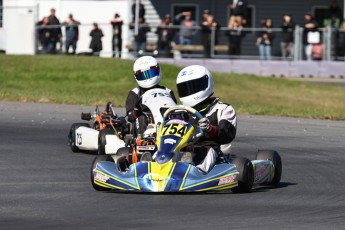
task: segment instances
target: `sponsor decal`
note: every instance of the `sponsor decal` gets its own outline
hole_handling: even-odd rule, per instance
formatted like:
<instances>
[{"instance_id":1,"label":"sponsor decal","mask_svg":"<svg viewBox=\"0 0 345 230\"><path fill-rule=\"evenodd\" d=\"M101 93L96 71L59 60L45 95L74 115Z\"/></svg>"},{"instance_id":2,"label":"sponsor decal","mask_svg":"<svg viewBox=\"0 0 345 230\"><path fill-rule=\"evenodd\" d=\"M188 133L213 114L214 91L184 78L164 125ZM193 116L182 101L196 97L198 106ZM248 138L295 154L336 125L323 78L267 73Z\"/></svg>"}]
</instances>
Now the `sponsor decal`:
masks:
<instances>
[{"instance_id":1,"label":"sponsor decal","mask_svg":"<svg viewBox=\"0 0 345 230\"><path fill-rule=\"evenodd\" d=\"M95 180L102 182L105 182L110 178L102 174L98 173L96 173L95 178Z\"/></svg>"},{"instance_id":2,"label":"sponsor decal","mask_svg":"<svg viewBox=\"0 0 345 230\"><path fill-rule=\"evenodd\" d=\"M227 184L229 184L235 182L237 178L237 174L235 174L225 177L219 179L219 181L218 185Z\"/></svg>"},{"instance_id":3,"label":"sponsor decal","mask_svg":"<svg viewBox=\"0 0 345 230\"><path fill-rule=\"evenodd\" d=\"M188 71L183 71L181 74L181 76L185 76L187 72Z\"/></svg>"},{"instance_id":4,"label":"sponsor decal","mask_svg":"<svg viewBox=\"0 0 345 230\"><path fill-rule=\"evenodd\" d=\"M81 133L77 133L77 141L78 145L82 145L82 134Z\"/></svg>"},{"instance_id":5,"label":"sponsor decal","mask_svg":"<svg viewBox=\"0 0 345 230\"><path fill-rule=\"evenodd\" d=\"M164 144L171 144L172 145L176 143L176 140L169 138L164 140Z\"/></svg>"}]
</instances>

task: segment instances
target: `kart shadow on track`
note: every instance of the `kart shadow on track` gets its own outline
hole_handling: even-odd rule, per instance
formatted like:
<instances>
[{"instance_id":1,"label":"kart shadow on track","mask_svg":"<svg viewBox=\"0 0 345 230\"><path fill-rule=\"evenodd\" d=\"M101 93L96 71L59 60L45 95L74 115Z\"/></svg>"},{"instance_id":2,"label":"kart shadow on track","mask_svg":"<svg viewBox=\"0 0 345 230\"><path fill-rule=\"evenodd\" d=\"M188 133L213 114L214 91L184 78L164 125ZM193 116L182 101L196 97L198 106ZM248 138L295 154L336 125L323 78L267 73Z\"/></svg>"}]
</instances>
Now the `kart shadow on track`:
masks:
<instances>
[{"instance_id":1,"label":"kart shadow on track","mask_svg":"<svg viewBox=\"0 0 345 230\"><path fill-rule=\"evenodd\" d=\"M285 188L285 187L297 185L297 183L285 182L281 182L275 186L262 186L254 187L251 192L266 192L270 190Z\"/></svg>"}]
</instances>

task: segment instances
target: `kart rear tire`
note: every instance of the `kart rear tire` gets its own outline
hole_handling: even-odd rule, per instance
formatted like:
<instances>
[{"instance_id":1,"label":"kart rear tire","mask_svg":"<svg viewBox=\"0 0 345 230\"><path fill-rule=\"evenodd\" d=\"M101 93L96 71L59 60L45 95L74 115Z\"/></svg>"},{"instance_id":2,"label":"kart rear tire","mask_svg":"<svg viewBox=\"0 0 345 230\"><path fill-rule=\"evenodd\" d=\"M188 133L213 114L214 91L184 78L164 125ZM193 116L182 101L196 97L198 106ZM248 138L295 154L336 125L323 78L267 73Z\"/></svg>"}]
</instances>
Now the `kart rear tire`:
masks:
<instances>
[{"instance_id":1,"label":"kart rear tire","mask_svg":"<svg viewBox=\"0 0 345 230\"><path fill-rule=\"evenodd\" d=\"M242 157L235 157L237 158L232 158L231 162L235 165L238 172L239 172L238 179L238 186L235 187L230 190L235 193L246 193L250 192L254 182L254 169L252 164L250 160L246 158Z\"/></svg>"},{"instance_id":2,"label":"kart rear tire","mask_svg":"<svg viewBox=\"0 0 345 230\"><path fill-rule=\"evenodd\" d=\"M68 143L73 153L74 152L81 152L84 150L80 150L76 145L76 140L75 131L80 127L86 127L91 128L90 124L86 123L73 123L70 128L68 136Z\"/></svg>"},{"instance_id":3,"label":"kart rear tire","mask_svg":"<svg viewBox=\"0 0 345 230\"><path fill-rule=\"evenodd\" d=\"M94 175L93 170L95 169L98 162L107 161L113 162L113 160L111 156L109 155L100 155L95 157L92 163L91 170L91 183L94 189L98 191L108 191L112 190L110 188L106 188L98 185L94 183Z\"/></svg>"},{"instance_id":4,"label":"kart rear tire","mask_svg":"<svg viewBox=\"0 0 345 230\"><path fill-rule=\"evenodd\" d=\"M98 142L98 155L103 155L107 154L105 152L106 139L106 135L114 135L114 131L111 129L107 128L103 130L102 129L99 133Z\"/></svg>"},{"instance_id":5,"label":"kart rear tire","mask_svg":"<svg viewBox=\"0 0 345 230\"><path fill-rule=\"evenodd\" d=\"M277 151L271 150L258 150L258 152L256 156L256 160L269 160L273 163L275 171L274 176L272 180L268 185L272 185L275 186L279 184L281 179L282 171L282 161L280 156Z\"/></svg>"}]
</instances>

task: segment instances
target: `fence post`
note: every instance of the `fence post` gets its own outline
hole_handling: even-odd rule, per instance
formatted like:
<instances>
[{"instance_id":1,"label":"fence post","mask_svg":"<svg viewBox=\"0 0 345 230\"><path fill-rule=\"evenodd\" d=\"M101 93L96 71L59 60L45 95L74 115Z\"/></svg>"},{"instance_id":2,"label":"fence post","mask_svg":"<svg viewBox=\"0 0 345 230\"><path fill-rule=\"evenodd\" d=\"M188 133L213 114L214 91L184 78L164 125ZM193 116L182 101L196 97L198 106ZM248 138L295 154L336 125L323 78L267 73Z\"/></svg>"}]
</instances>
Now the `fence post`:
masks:
<instances>
[{"instance_id":1,"label":"fence post","mask_svg":"<svg viewBox=\"0 0 345 230\"><path fill-rule=\"evenodd\" d=\"M294 37L295 37L294 40L294 61L302 60L301 59L301 40L302 42L301 35L301 29L299 25L297 25L295 26Z\"/></svg>"},{"instance_id":2,"label":"fence post","mask_svg":"<svg viewBox=\"0 0 345 230\"><path fill-rule=\"evenodd\" d=\"M212 59L215 55L215 33L216 29L215 27L211 27L211 45L210 43L211 47L210 46L211 50L211 54L210 55Z\"/></svg>"}]
</instances>

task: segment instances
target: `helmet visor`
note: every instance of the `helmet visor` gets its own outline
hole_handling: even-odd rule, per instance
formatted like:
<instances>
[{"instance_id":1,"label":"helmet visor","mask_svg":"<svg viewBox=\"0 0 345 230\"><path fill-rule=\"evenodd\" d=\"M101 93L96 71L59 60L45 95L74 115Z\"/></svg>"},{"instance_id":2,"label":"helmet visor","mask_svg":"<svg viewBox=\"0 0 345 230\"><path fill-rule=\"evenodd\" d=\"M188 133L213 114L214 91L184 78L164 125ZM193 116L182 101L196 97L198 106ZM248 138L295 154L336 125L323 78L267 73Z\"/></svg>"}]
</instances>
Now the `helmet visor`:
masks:
<instances>
[{"instance_id":1,"label":"helmet visor","mask_svg":"<svg viewBox=\"0 0 345 230\"><path fill-rule=\"evenodd\" d=\"M143 71L139 70L134 73L135 78L139 81L150 79L155 77L159 75L160 71L160 67L157 65L155 66L151 66L150 69Z\"/></svg>"},{"instance_id":2,"label":"helmet visor","mask_svg":"<svg viewBox=\"0 0 345 230\"><path fill-rule=\"evenodd\" d=\"M192 80L184 82L177 84L177 88L179 96L180 97L184 97L192 95L201 91L203 91L207 89L208 87L208 77L209 76L205 75L201 78Z\"/></svg>"}]
</instances>

